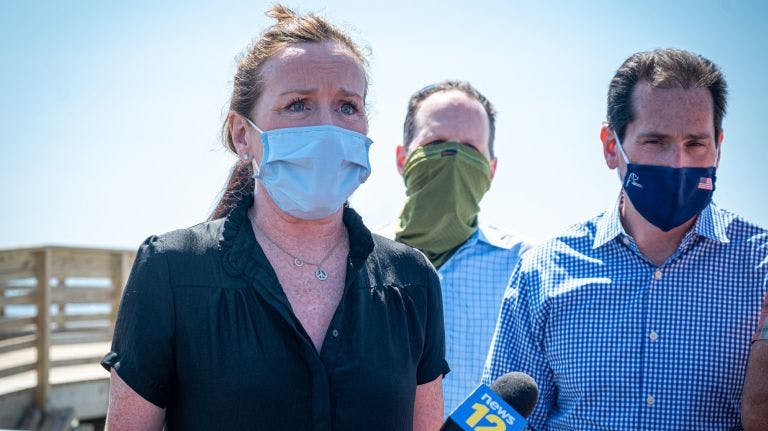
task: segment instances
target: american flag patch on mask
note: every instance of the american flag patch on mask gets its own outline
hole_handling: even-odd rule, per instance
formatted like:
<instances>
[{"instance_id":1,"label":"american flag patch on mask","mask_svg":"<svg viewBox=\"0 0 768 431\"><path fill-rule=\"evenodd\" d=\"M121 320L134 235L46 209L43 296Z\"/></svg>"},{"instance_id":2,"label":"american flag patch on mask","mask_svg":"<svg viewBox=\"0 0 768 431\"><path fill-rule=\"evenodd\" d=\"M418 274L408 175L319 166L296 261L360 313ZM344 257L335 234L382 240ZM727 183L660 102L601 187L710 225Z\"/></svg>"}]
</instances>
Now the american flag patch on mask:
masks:
<instances>
[{"instance_id":1,"label":"american flag patch on mask","mask_svg":"<svg viewBox=\"0 0 768 431\"><path fill-rule=\"evenodd\" d=\"M706 190L713 190L713 183L711 178L707 177L700 177L697 188L699 189Z\"/></svg>"}]
</instances>

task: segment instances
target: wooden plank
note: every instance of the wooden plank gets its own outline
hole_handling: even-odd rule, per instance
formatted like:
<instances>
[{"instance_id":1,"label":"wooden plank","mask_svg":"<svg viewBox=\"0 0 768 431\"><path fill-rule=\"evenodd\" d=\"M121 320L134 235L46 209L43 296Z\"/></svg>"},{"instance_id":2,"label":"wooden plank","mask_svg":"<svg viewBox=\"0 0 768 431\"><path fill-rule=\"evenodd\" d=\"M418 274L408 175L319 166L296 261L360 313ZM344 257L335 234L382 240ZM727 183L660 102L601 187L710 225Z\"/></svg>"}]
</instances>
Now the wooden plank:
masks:
<instances>
[{"instance_id":1,"label":"wooden plank","mask_svg":"<svg viewBox=\"0 0 768 431\"><path fill-rule=\"evenodd\" d=\"M93 356L70 358L52 361L51 364L52 367L62 367L80 365L89 364L98 365L106 352L105 350L103 353L97 356Z\"/></svg>"},{"instance_id":2,"label":"wooden plank","mask_svg":"<svg viewBox=\"0 0 768 431\"><path fill-rule=\"evenodd\" d=\"M8 333L20 330L31 325L35 325L37 321L37 317L5 317L0 319L0 334Z\"/></svg>"},{"instance_id":3,"label":"wooden plank","mask_svg":"<svg viewBox=\"0 0 768 431\"><path fill-rule=\"evenodd\" d=\"M110 331L111 327L109 321L77 321L73 322L68 322L66 330L57 332L57 334L72 333L93 333L99 331L104 331L102 332Z\"/></svg>"},{"instance_id":4,"label":"wooden plank","mask_svg":"<svg viewBox=\"0 0 768 431\"><path fill-rule=\"evenodd\" d=\"M0 275L6 276L10 274L23 273L28 273L30 277L34 276L35 266L35 257L32 251L28 250L9 250L0 252Z\"/></svg>"},{"instance_id":5,"label":"wooden plank","mask_svg":"<svg viewBox=\"0 0 768 431\"><path fill-rule=\"evenodd\" d=\"M35 257L36 263L36 271L38 283L38 296L37 309L38 313L37 332L37 385L35 397L36 406L42 410L46 410L50 390L49 373L50 344L51 338L50 327L49 323L50 319L51 289L50 281L52 273L51 260L51 251L45 248L43 251L37 252Z\"/></svg>"},{"instance_id":6,"label":"wooden plank","mask_svg":"<svg viewBox=\"0 0 768 431\"><path fill-rule=\"evenodd\" d=\"M55 346L51 352L51 361L57 361L75 358L89 357L101 359L101 357L109 351L110 344L106 342L89 342L85 343L81 343Z\"/></svg>"},{"instance_id":7,"label":"wooden plank","mask_svg":"<svg viewBox=\"0 0 768 431\"><path fill-rule=\"evenodd\" d=\"M99 365L95 364L84 364L75 366L51 368L51 384L55 385L63 383L67 383L104 378L109 379L109 372Z\"/></svg>"},{"instance_id":8,"label":"wooden plank","mask_svg":"<svg viewBox=\"0 0 768 431\"><path fill-rule=\"evenodd\" d=\"M0 379L4 378L25 372L31 371L36 369L36 363L32 362L33 363L28 363L2 369L0 369Z\"/></svg>"},{"instance_id":9,"label":"wooden plank","mask_svg":"<svg viewBox=\"0 0 768 431\"><path fill-rule=\"evenodd\" d=\"M27 291L29 292L22 295L6 296L0 294L0 306L4 306L10 304L35 304L37 296L34 290Z\"/></svg>"},{"instance_id":10,"label":"wooden plank","mask_svg":"<svg viewBox=\"0 0 768 431\"><path fill-rule=\"evenodd\" d=\"M4 293L10 291L30 290L34 290L35 287L34 282L34 271L31 271L28 276L18 278L8 279L4 279L0 276L0 293Z\"/></svg>"},{"instance_id":11,"label":"wooden plank","mask_svg":"<svg viewBox=\"0 0 768 431\"><path fill-rule=\"evenodd\" d=\"M94 321L110 321L112 314L110 313L96 313L92 314L66 314L65 317L66 322Z\"/></svg>"},{"instance_id":12,"label":"wooden plank","mask_svg":"<svg viewBox=\"0 0 768 431\"><path fill-rule=\"evenodd\" d=\"M80 331L69 333L64 333L56 334L57 336L53 338L51 345L54 346L83 343L100 342L109 342L112 338L112 332L104 328L99 328L98 330L86 331Z\"/></svg>"},{"instance_id":13,"label":"wooden plank","mask_svg":"<svg viewBox=\"0 0 768 431\"><path fill-rule=\"evenodd\" d=\"M28 348L36 346L36 336L33 334L0 340L0 355L10 352L14 351Z\"/></svg>"},{"instance_id":14,"label":"wooden plank","mask_svg":"<svg viewBox=\"0 0 768 431\"><path fill-rule=\"evenodd\" d=\"M34 278L35 274L34 271L19 270L17 271L12 271L0 273L0 281L9 281L25 279Z\"/></svg>"},{"instance_id":15,"label":"wooden plank","mask_svg":"<svg viewBox=\"0 0 768 431\"><path fill-rule=\"evenodd\" d=\"M42 251L44 249L49 249L54 252L103 252L110 252L131 251L134 249L112 248L103 247L101 248L96 247L61 245L42 244L36 246L20 248L12 248L0 249L0 253L4 253L10 251L15 252L19 251L36 252Z\"/></svg>"},{"instance_id":16,"label":"wooden plank","mask_svg":"<svg viewBox=\"0 0 768 431\"><path fill-rule=\"evenodd\" d=\"M74 277L102 277L106 278L110 276L111 260L111 253L100 250L57 249L53 252L51 268L52 272L55 276L63 278Z\"/></svg>"},{"instance_id":17,"label":"wooden plank","mask_svg":"<svg viewBox=\"0 0 768 431\"><path fill-rule=\"evenodd\" d=\"M111 289L105 288L79 287L68 287L64 288L56 288L51 290L51 303L112 303L112 294Z\"/></svg>"}]
</instances>

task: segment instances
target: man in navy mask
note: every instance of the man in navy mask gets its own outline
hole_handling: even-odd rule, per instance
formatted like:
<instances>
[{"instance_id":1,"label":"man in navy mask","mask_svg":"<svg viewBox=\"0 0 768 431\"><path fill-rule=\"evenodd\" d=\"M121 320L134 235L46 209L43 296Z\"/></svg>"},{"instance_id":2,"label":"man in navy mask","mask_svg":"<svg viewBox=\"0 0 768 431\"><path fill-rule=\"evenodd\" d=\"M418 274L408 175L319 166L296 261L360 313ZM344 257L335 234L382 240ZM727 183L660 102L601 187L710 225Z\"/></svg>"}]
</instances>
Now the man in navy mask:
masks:
<instances>
[{"instance_id":1,"label":"man in navy mask","mask_svg":"<svg viewBox=\"0 0 768 431\"><path fill-rule=\"evenodd\" d=\"M727 86L719 67L704 57L681 50L663 49L633 54L618 69L609 85L607 119L600 132L605 160L610 169L617 169L621 188L617 201L601 215L577 225L526 253L513 273L507 290L484 373L486 383L511 370L529 373L539 385L540 399L529 420L534 429L735 429L740 423L739 403L751 338L757 324L763 294L768 290L768 232L711 202L723 143L722 119L725 113Z\"/></svg>"}]
</instances>

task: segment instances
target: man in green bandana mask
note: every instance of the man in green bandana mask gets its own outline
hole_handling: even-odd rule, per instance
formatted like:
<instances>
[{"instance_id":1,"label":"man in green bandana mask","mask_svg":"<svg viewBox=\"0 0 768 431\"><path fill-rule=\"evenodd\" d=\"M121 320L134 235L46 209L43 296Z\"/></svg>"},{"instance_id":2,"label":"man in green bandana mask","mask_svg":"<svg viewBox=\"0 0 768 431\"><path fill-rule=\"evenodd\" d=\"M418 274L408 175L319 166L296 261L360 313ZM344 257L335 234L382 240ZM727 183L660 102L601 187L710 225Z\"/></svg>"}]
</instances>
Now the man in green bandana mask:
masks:
<instances>
[{"instance_id":1,"label":"man in green bandana mask","mask_svg":"<svg viewBox=\"0 0 768 431\"><path fill-rule=\"evenodd\" d=\"M406 184L406 199L398 220L388 234L394 233L394 238L423 252L438 270L442 285L446 339L446 355L451 371L443 380L445 415L450 414L480 382L483 366L495 325L499 307L509 277L520 256L530 246L517 236L497 228L478 222L479 203L491 184L497 164L493 149L495 125L495 110L489 101L467 82L447 81L428 86L414 94L409 101L404 127L404 142L397 149L397 166Z\"/></svg>"}]
</instances>

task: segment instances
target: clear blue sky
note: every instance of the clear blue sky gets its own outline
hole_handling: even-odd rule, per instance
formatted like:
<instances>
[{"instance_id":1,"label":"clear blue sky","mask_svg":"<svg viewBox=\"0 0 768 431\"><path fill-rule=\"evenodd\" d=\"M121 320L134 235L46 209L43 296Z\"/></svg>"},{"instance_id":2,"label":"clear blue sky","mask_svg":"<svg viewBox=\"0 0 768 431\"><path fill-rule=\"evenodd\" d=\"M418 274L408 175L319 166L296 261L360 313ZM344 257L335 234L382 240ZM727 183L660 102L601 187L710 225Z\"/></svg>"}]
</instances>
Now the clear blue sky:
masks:
<instances>
[{"instance_id":1,"label":"clear blue sky","mask_svg":"<svg viewBox=\"0 0 768 431\"><path fill-rule=\"evenodd\" d=\"M768 119L768 2L711 0L696 1L590 2L554 1L392 1L371 3L358 1L284 2L301 11L318 11L349 30L371 50L371 86L369 96L372 176L351 200L370 226L392 221L401 207L404 189L395 167L394 151L401 138L405 105L411 93L424 85L447 78L469 79L498 109L496 152L500 162L492 188L482 203L484 219L539 240L601 211L616 198L620 186L615 173L604 166L598 132L605 115L606 86L618 65L633 52L661 47L679 47L700 53L720 64L730 85L729 109L724 124L726 136L714 200L764 226L768 225L768 182L766 178ZM238 54L270 21L263 14L269 2L129 2L1 0L0 5L0 147L0 248L47 243L135 248L146 236L196 224L207 217L234 159L221 148L218 137Z\"/></svg>"}]
</instances>

